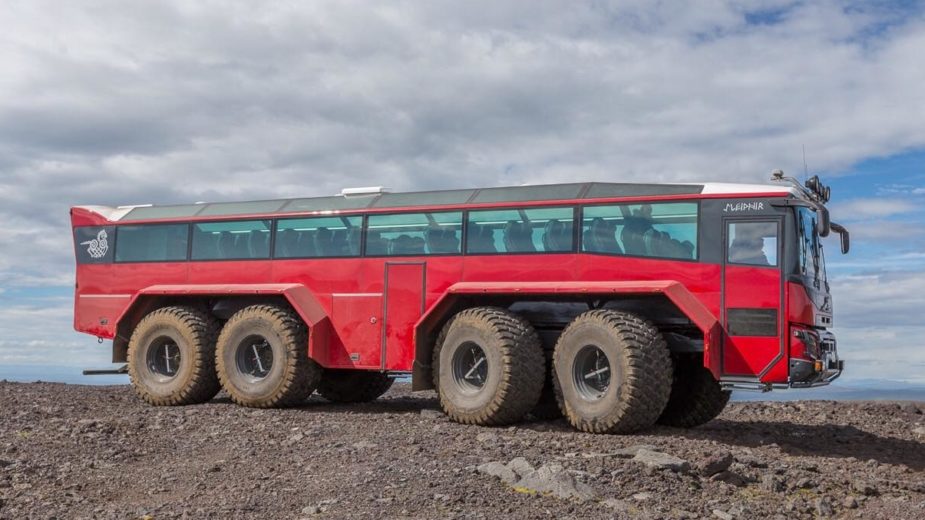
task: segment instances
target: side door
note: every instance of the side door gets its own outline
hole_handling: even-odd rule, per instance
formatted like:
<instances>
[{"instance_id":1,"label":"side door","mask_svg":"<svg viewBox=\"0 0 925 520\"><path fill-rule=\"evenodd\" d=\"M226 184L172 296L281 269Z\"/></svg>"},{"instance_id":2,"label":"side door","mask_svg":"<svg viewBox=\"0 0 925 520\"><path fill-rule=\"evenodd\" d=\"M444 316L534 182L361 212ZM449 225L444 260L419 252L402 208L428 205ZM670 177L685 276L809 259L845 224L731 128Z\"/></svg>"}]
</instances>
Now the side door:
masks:
<instances>
[{"instance_id":1,"label":"side door","mask_svg":"<svg viewBox=\"0 0 925 520\"><path fill-rule=\"evenodd\" d=\"M386 261L385 265L384 282L383 315L381 363L381 369L401 371L410 370L414 356L414 346L413 342L414 326L423 314L425 302L426 261Z\"/></svg>"},{"instance_id":2,"label":"side door","mask_svg":"<svg viewBox=\"0 0 925 520\"><path fill-rule=\"evenodd\" d=\"M723 218L724 242L722 299L722 321L725 332L722 365L723 377L757 382L785 355L783 326L782 228L783 218L771 216Z\"/></svg>"}]
</instances>

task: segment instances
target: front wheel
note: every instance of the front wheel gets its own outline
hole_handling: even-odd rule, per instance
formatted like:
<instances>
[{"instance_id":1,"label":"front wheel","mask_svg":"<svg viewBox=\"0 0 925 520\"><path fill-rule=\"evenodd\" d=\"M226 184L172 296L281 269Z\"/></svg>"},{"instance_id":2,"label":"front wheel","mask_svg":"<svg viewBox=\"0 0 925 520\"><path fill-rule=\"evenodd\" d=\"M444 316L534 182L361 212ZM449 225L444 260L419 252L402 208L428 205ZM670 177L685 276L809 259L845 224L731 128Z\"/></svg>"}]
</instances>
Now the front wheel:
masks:
<instances>
[{"instance_id":1,"label":"front wheel","mask_svg":"<svg viewBox=\"0 0 925 520\"><path fill-rule=\"evenodd\" d=\"M633 314L609 310L593 310L581 314L570 323L560 336L555 348L553 361L557 399L564 415L576 429L593 433L629 433L653 426L665 407L671 388L671 364L666 342L655 326Z\"/></svg>"},{"instance_id":2,"label":"front wheel","mask_svg":"<svg viewBox=\"0 0 925 520\"><path fill-rule=\"evenodd\" d=\"M521 420L539 401L544 379L544 359L539 337L529 322L505 309L493 307L479 307L461 311L443 329L436 343L433 360L434 372L434 385L438 392L442 408L451 419L461 423L481 425L501 425Z\"/></svg>"},{"instance_id":3,"label":"front wheel","mask_svg":"<svg viewBox=\"0 0 925 520\"><path fill-rule=\"evenodd\" d=\"M290 310L274 305L253 305L240 310L229 319L222 330L217 342L216 360L217 372L223 388L227 391L234 402L242 406L264 408L292 406L301 403L316 389L321 379L323 369L307 356L307 329L303 322Z\"/></svg>"}]
</instances>

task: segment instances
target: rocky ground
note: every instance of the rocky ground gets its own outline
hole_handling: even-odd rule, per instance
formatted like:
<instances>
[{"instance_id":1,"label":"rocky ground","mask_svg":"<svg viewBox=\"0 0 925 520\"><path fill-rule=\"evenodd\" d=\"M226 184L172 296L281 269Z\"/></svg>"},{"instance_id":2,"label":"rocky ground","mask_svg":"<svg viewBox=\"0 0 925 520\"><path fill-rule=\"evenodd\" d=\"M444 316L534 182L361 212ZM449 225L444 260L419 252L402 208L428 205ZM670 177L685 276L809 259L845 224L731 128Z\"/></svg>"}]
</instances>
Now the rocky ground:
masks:
<instances>
[{"instance_id":1,"label":"rocky ground","mask_svg":"<svg viewBox=\"0 0 925 520\"><path fill-rule=\"evenodd\" d=\"M127 386L97 387L41 383L0 383L0 519L45 518L657 518L925 518L925 403L874 403L816 402L731 404L719 419L693 430L660 427L636 436L578 434L562 421L523 423L515 427L487 428L454 424L440 412L433 394L411 394L406 385L398 385L378 402L355 406L334 406L315 397L297 410L253 410L235 406L221 395L207 405L157 409L141 403Z\"/></svg>"}]
</instances>

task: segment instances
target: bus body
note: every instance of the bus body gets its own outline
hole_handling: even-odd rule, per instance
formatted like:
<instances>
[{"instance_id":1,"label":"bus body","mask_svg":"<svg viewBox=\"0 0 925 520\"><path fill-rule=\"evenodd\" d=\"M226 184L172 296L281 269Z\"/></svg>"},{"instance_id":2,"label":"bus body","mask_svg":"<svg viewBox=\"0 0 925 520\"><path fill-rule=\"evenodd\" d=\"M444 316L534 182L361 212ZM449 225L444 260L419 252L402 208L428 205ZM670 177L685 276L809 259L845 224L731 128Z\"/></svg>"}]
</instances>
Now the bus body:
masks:
<instances>
[{"instance_id":1,"label":"bus body","mask_svg":"<svg viewBox=\"0 0 925 520\"><path fill-rule=\"evenodd\" d=\"M133 335L141 322L159 308L182 306L202 312L216 335L243 308L272 304L292 311L304 325L304 354L324 375L354 371L385 374L411 373L415 391L435 387L435 347L452 320L462 311L476 307L502 309L534 328L548 363L563 331L578 316L595 309L638 317L658 331L675 366L688 357L707 371L721 390L825 385L841 373L832 328L832 304L819 235L844 229L827 221L827 190L818 183L810 189L798 185L587 183L411 193L363 192L332 197L186 205L120 207L78 206L71 209L77 264L74 329L113 341L113 363L130 361ZM148 354L148 364L160 379L174 377L158 359L172 356L169 346ZM472 361L459 380L463 384L487 363ZM490 347L473 348L475 359Z\"/></svg>"}]
</instances>

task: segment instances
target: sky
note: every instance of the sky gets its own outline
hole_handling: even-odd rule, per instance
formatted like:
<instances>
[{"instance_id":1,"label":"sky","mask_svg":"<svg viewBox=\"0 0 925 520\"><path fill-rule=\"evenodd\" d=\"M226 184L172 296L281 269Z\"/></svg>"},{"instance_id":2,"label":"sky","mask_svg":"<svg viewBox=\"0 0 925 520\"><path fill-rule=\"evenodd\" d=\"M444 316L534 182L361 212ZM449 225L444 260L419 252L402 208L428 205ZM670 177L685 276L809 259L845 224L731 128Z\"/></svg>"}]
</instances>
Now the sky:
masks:
<instances>
[{"instance_id":1,"label":"sky","mask_svg":"<svg viewBox=\"0 0 925 520\"><path fill-rule=\"evenodd\" d=\"M271 2L224 1L6 0L0 17L0 201L0 365L107 366L111 348L72 330L74 263L67 209L73 205L159 204L330 195L345 187L386 185L398 191L580 181L641 182L766 181L775 168L803 177L803 148L808 169L832 186L832 216L852 231L853 252L842 258L834 241L826 244L837 331L848 366L844 381L892 380L925 385L925 212L925 66L925 3L918 1L541 1Z\"/></svg>"}]
</instances>

